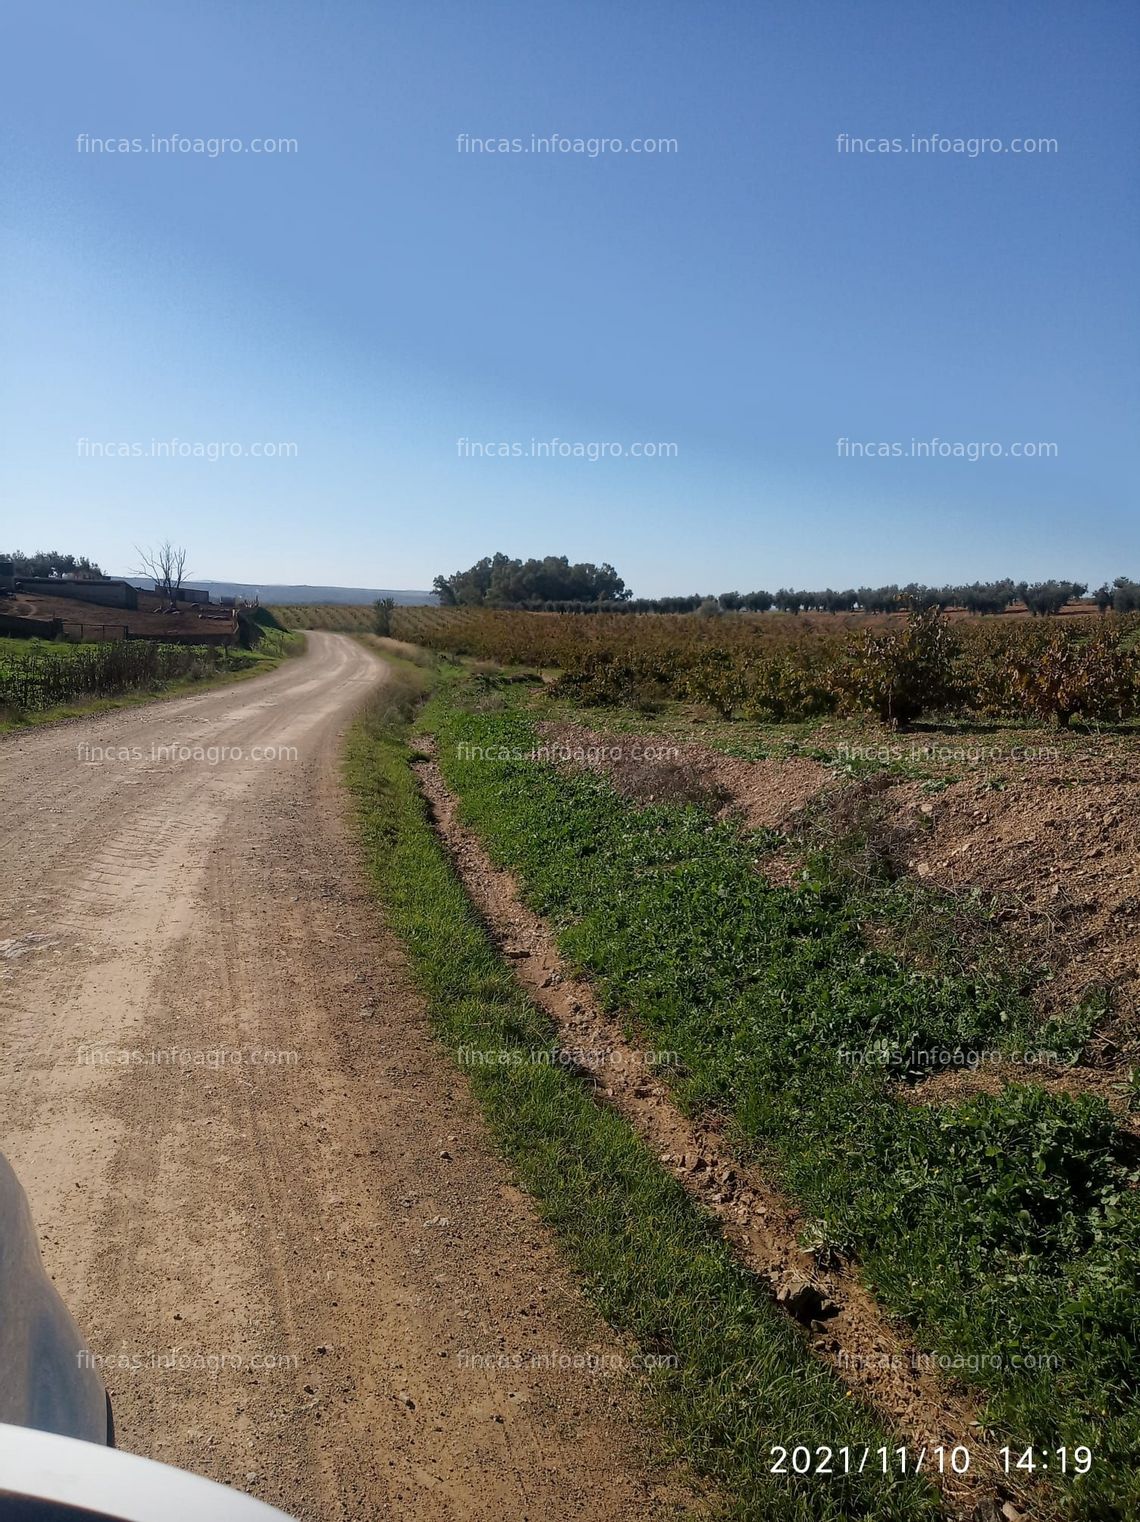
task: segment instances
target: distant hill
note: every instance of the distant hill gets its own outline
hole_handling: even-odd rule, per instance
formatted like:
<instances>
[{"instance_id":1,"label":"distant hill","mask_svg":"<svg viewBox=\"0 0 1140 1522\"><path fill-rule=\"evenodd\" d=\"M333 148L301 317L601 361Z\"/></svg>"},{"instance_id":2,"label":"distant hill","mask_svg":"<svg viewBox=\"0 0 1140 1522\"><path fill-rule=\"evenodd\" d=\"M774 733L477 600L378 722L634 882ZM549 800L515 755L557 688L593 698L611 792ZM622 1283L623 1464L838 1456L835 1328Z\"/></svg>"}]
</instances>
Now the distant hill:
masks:
<instances>
[{"instance_id":1,"label":"distant hill","mask_svg":"<svg viewBox=\"0 0 1140 1522\"><path fill-rule=\"evenodd\" d=\"M382 597L391 597L397 605L428 605L436 603L435 593L420 590L325 586L269 584L256 585L213 580L193 576L186 578L186 585L209 591L212 598L228 596L252 599L257 596L262 604L288 605L319 604L368 604ZM153 578L128 576L119 578L147 591L154 588Z\"/></svg>"}]
</instances>

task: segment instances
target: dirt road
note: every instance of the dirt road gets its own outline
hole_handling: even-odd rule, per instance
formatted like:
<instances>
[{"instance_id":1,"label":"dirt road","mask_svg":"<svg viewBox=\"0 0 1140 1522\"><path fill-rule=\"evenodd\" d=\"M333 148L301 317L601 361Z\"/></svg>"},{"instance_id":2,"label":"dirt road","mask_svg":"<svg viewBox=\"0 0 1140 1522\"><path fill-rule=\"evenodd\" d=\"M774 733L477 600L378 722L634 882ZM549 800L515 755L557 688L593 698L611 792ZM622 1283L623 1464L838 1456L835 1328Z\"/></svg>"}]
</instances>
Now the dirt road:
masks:
<instances>
[{"instance_id":1,"label":"dirt road","mask_svg":"<svg viewBox=\"0 0 1140 1522\"><path fill-rule=\"evenodd\" d=\"M433 1042L403 961L364 886L337 762L342 731L385 668L346 637L312 634L307 653L265 677L208 693L19 735L0 742L0 1145L26 1184L47 1265L104 1366L123 1447L246 1489L307 1519L642 1518L670 1507L647 1462L618 1342L582 1301L549 1236L495 1154L463 1081ZM581 1370L586 1353L612 1367Z\"/></svg>"}]
</instances>

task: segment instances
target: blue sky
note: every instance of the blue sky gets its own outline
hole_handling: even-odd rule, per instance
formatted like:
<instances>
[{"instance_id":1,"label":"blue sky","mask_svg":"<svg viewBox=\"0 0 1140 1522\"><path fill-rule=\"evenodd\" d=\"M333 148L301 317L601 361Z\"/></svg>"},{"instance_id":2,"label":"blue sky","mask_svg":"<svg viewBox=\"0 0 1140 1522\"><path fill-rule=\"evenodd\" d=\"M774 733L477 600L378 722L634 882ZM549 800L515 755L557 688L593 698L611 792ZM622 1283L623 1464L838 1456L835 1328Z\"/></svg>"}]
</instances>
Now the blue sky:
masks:
<instances>
[{"instance_id":1,"label":"blue sky","mask_svg":"<svg viewBox=\"0 0 1140 1522\"><path fill-rule=\"evenodd\" d=\"M134 568L133 545L169 536L186 544L198 576L416 587L494 551L613 561L638 593L1022 575L1140 576L1136 507L1139 10L1125 3L653 3L372 3L281 0L38 0L13 7L4 84L4 545L84 551L118 572ZM296 152L81 152L79 134L98 139L295 138ZM676 139L675 152L460 152L462 133L474 138ZM841 152L839 137L1056 140L1056 152ZM1046 458L855 457L840 441L1050 446ZM477 456L460 442L671 445L658 457ZM168 454L117 455L158 439Z\"/></svg>"}]
</instances>

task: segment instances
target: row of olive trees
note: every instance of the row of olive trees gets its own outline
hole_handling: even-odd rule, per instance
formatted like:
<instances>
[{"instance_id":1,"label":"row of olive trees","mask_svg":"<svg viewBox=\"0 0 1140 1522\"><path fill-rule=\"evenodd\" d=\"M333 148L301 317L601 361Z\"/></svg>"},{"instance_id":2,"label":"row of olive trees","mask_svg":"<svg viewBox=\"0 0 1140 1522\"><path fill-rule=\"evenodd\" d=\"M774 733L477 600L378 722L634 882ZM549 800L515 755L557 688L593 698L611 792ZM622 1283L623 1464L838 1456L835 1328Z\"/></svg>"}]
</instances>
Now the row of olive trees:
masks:
<instances>
[{"instance_id":1,"label":"row of olive trees","mask_svg":"<svg viewBox=\"0 0 1140 1522\"><path fill-rule=\"evenodd\" d=\"M1049 616L1088 594L1088 584L1058 578L1035 582L1006 578L985 582L931 586L920 583L814 589L780 587L777 591L730 591L715 595L694 594L653 598L633 598L611 565L571 564L565 556L520 561L500 553L482 560L466 570L435 579L434 589L441 605L515 608L554 612L587 611L646 613L699 613L705 616L738 611L761 612L891 613L906 608L962 608L974 614L1000 614L1019 601L1035 616ZM1125 576L1097 588L1091 599L1100 610L1130 611L1140 604L1140 586Z\"/></svg>"}]
</instances>

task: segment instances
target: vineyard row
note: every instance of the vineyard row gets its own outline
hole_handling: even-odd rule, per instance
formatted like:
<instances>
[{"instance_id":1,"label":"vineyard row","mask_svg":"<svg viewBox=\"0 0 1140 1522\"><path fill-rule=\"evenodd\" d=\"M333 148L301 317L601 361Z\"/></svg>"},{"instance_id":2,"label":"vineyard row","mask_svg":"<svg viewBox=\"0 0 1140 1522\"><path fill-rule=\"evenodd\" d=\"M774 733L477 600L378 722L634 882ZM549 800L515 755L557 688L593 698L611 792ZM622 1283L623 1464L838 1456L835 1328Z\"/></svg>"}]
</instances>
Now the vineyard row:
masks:
<instances>
[{"instance_id":1,"label":"vineyard row","mask_svg":"<svg viewBox=\"0 0 1140 1522\"><path fill-rule=\"evenodd\" d=\"M584 615L412 607L393 610L390 630L396 637L436 649L501 663L558 668L562 683L582 702L645 707L666 699L711 706L720 716L781 721L836 714L870 713L891 724L905 724L927 714L952 713L983 718L1118 722L1140 717L1140 614L1051 618L1019 623L971 619L952 621L937 609L859 623L743 615L706 619L671 616Z\"/></svg>"}]
</instances>

